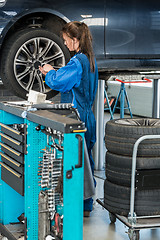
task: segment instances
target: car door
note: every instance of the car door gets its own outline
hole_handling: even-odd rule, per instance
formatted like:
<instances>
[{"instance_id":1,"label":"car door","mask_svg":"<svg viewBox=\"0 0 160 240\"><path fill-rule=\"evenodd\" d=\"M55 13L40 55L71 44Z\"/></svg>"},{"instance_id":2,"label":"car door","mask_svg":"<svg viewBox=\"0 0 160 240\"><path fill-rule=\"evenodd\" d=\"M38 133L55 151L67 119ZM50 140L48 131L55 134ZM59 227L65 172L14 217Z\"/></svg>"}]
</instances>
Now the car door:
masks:
<instances>
[{"instance_id":1,"label":"car door","mask_svg":"<svg viewBox=\"0 0 160 240\"><path fill-rule=\"evenodd\" d=\"M150 58L156 57L156 55L160 54L160 44L159 40L160 36L160 11L160 1L154 0L150 1L146 1L138 0L132 0L128 1L124 0L106 0L106 15L105 40L105 52L107 58L128 58L132 59L136 58L140 59L145 57Z\"/></svg>"},{"instance_id":2,"label":"car door","mask_svg":"<svg viewBox=\"0 0 160 240\"><path fill-rule=\"evenodd\" d=\"M107 58L116 57L121 57L125 55L130 55L135 54L135 15L134 8L133 6L135 1L133 0L129 1L123 0L106 0L106 17L105 38L105 53Z\"/></svg>"}]
</instances>

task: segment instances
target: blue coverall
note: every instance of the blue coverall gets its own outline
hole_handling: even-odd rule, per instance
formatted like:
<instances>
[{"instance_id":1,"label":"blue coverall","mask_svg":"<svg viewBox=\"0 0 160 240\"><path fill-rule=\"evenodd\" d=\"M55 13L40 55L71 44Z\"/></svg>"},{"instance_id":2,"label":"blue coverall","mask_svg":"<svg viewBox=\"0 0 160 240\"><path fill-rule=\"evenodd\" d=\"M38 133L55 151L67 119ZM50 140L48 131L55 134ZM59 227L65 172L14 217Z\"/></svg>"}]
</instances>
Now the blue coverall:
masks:
<instances>
[{"instance_id":1,"label":"blue coverall","mask_svg":"<svg viewBox=\"0 0 160 240\"><path fill-rule=\"evenodd\" d=\"M84 122L87 129L87 131L85 134L86 143L88 151L92 172L94 174L94 162L92 156L91 151L96 141L96 123L94 115L92 111L92 107L95 97L98 85L98 70L97 65L95 60L95 71L91 72L90 68L90 64L88 59L86 55L81 53L77 53L74 57L71 58L67 65L63 67L56 71L54 70L49 71L46 75L45 82L51 89L56 90L61 92L61 102L66 103L73 103L75 108L77 108L80 115L80 119ZM89 197L89 199L84 200L84 211L92 211L93 199Z\"/></svg>"}]
</instances>

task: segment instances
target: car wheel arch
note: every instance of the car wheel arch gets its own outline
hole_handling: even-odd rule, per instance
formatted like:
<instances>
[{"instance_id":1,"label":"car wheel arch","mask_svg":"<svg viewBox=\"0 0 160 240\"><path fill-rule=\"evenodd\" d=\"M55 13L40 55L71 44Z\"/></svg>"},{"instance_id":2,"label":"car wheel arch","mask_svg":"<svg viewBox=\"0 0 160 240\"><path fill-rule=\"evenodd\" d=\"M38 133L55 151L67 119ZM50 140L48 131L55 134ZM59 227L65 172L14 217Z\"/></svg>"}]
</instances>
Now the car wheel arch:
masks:
<instances>
[{"instance_id":1,"label":"car wheel arch","mask_svg":"<svg viewBox=\"0 0 160 240\"><path fill-rule=\"evenodd\" d=\"M35 19L39 17L42 17L44 22L50 22L50 24L48 24L48 30L51 30L49 26L54 22L57 21L55 22L59 23L59 29L55 28L55 24L51 27L53 27L53 33L55 29L55 33L58 34L59 31L60 33L60 26L62 27L64 24L70 21L67 17L60 13L54 10L45 8L46 9L42 8L43 9L37 8L39 9L34 9L26 11L22 14L16 15L11 19L1 33L1 36L0 51L2 47L3 49L3 44L5 44L5 42L11 35L17 31L21 30L22 27L24 27L23 22L25 22L30 19ZM35 27L33 28L40 27L34 24L30 24L29 27ZM51 22L47 19L53 20ZM27 28L27 25L26 26Z\"/></svg>"}]
</instances>

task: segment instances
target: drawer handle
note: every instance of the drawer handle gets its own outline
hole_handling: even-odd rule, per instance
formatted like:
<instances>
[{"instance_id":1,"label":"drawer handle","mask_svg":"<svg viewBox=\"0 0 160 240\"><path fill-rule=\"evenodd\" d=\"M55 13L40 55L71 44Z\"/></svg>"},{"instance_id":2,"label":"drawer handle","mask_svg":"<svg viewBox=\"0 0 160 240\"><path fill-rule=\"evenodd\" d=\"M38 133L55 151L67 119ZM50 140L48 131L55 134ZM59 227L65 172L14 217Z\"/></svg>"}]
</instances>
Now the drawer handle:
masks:
<instances>
[{"instance_id":1,"label":"drawer handle","mask_svg":"<svg viewBox=\"0 0 160 240\"><path fill-rule=\"evenodd\" d=\"M22 165L18 163L10 158L4 154L0 152L1 157L2 156L9 161L18 167L20 167Z\"/></svg>"},{"instance_id":2,"label":"drawer handle","mask_svg":"<svg viewBox=\"0 0 160 240\"><path fill-rule=\"evenodd\" d=\"M0 126L1 126L9 130L10 131L14 132L15 134L20 135L20 132L17 131L13 129L8 126L1 123L0 122Z\"/></svg>"},{"instance_id":3,"label":"drawer handle","mask_svg":"<svg viewBox=\"0 0 160 240\"><path fill-rule=\"evenodd\" d=\"M0 164L10 172L19 178L21 178L21 175L17 173L13 170L4 164L5 163L0 162Z\"/></svg>"},{"instance_id":4,"label":"drawer handle","mask_svg":"<svg viewBox=\"0 0 160 240\"><path fill-rule=\"evenodd\" d=\"M81 168L82 166L83 151L83 147L82 149L83 143L83 139L81 135L77 134L76 133L76 138L77 138L79 143L78 146L78 154L79 152L78 160L78 164L75 165L75 168Z\"/></svg>"},{"instance_id":5,"label":"drawer handle","mask_svg":"<svg viewBox=\"0 0 160 240\"><path fill-rule=\"evenodd\" d=\"M0 143L0 145L7 149L8 150L18 156L20 156L20 153L19 153L8 147L4 144L2 143Z\"/></svg>"},{"instance_id":6,"label":"drawer handle","mask_svg":"<svg viewBox=\"0 0 160 240\"><path fill-rule=\"evenodd\" d=\"M0 137L1 136L12 142L17 145L21 145L19 144L21 143L9 137L2 133L0 133Z\"/></svg>"}]
</instances>

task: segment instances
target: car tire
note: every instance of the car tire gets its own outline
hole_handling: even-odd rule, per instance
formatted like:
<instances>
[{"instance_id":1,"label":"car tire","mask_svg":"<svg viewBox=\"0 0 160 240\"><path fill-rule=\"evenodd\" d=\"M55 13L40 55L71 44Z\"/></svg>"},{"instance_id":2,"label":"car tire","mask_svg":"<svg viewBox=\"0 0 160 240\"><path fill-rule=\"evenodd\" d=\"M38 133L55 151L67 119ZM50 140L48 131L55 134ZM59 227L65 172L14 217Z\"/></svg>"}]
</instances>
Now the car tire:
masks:
<instances>
[{"instance_id":1,"label":"car tire","mask_svg":"<svg viewBox=\"0 0 160 240\"><path fill-rule=\"evenodd\" d=\"M131 171L130 169L126 169L122 170L123 169L115 167L108 165L106 165L106 172L105 170L106 177L110 182L124 186L129 186L127 187L131 186Z\"/></svg>"},{"instance_id":2,"label":"car tire","mask_svg":"<svg viewBox=\"0 0 160 240\"><path fill-rule=\"evenodd\" d=\"M26 94L28 93L30 89L40 92L46 93L48 99L56 95L58 92L50 89L45 83L45 78L39 70L38 68L39 66L47 63L52 65L56 70L65 65L69 59L70 55L68 50L63 43L60 37L50 31L44 29L38 28L29 28L17 32L9 39L4 43L0 65L1 77L4 84L8 89L12 91L18 96L26 99L27 98Z\"/></svg>"},{"instance_id":3,"label":"car tire","mask_svg":"<svg viewBox=\"0 0 160 240\"><path fill-rule=\"evenodd\" d=\"M104 183L104 205L106 209L110 212L124 216L128 216L130 209L130 188L116 184L115 184L111 182L106 179ZM159 189L155 191L153 190L144 190L140 191L136 190L135 193L135 212L137 216L146 216L159 215L160 213L160 207L159 203L160 199L160 189Z\"/></svg>"},{"instance_id":4,"label":"car tire","mask_svg":"<svg viewBox=\"0 0 160 240\"><path fill-rule=\"evenodd\" d=\"M111 152L119 155L123 155L132 156L133 152L133 147L136 141L136 140L145 135L160 135L160 119L152 119L144 118L142 119L118 119L109 121L106 123L105 132L105 142L107 150ZM145 140L141 143L140 144L138 148L137 156L142 157L155 157L160 156L160 139L154 139L150 140Z\"/></svg>"},{"instance_id":5,"label":"car tire","mask_svg":"<svg viewBox=\"0 0 160 240\"><path fill-rule=\"evenodd\" d=\"M132 161L132 157L119 155L111 153L108 151L107 150L105 160L106 158L105 165L105 172L106 176L109 181L119 185L131 187L131 177ZM136 165L136 169L141 170L143 170L160 169L160 157L152 157L154 158L148 157L150 158L144 157L137 157Z\"/></svg>"}]
</instances>

